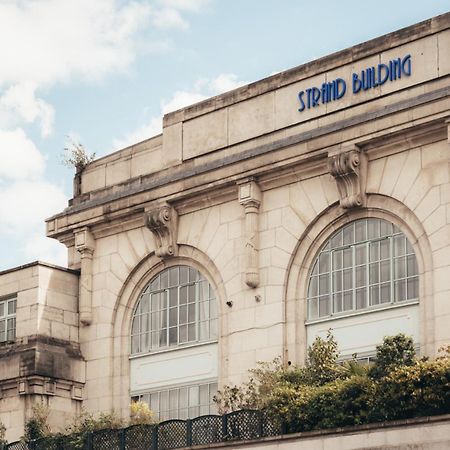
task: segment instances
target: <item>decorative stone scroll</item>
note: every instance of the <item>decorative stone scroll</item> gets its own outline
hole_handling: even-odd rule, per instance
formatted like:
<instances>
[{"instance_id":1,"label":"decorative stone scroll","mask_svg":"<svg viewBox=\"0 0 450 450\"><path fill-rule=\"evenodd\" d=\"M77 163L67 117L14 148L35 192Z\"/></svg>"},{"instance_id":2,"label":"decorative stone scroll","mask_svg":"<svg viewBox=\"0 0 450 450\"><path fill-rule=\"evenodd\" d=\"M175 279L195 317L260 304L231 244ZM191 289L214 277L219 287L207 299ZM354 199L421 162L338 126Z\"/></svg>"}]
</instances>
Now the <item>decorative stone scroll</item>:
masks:
<instances>
[{"instance_id":1,"label":"decorative stone scroll","mask_svg":"<svg viewBox=\"0 0 450 450\"><path fill-rule=\"evenodd\" d=\"M79 282L79 319L82 325L90 325L92 322L92 263L95 246L95 240L88 227L75 231L75 247L81 256L81 270Z\"/></svg>"},{"instance_id":2,"label":"decorative stone scroll","mask_svg":"<svg viewBox=\"0 0 450 450\"><path fill-rule=\"evenodd\" d=\"M349 150L345 150L332 154L330 152L328 160L329 171L336 181L339 194L341 207L346 209L363 206L365 202L365 198L366 194L365 190L367 170L367 162L366 155L361 152L355 145Z\"/></svg>"},{"instance_id":3,"label":"decorative stone scroll","mask_svg":"<svg viewBox=\"0 0 450 450\"><path fill-rule=\"evenodd\" d=\"M178 221L178 215L175 209L171 205L165 204L146 213L145 220L146 225L153 234L155 243L155 254L162 259L178 255L177 235Z\"/></svg>"},{"instance_id":4,"label":"decorative stone scroll","mask_svg":"<svg viewBox=\"0 0 450 450\"><path fill-rule=\"evenodd\" d=\"M259 284L259 210L261 202L261 192L259 187L252 177L238 182L239 186L239 202L244 207L245 217L245 230L246 270L246 284L252 288L256 288Z\"/></svg>"}]
</instances>

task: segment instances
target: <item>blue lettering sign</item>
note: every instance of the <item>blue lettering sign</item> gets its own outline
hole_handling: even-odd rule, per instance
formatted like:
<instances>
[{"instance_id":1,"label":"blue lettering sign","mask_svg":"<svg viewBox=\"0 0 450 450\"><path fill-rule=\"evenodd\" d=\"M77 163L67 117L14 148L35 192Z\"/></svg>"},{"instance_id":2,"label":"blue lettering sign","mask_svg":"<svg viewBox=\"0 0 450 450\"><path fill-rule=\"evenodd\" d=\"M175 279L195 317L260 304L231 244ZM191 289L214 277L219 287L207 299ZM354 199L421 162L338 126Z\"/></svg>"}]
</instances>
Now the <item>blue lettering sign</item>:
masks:
<instances>
[{"instance_id":1,"label":"blue lettering sign","mask_svg":"<svg viewBox=\"0 0 450 450\"><path fill-rule=\"evenodd\" d=\"M368 67L358 72L352 73L351 79L352 93L354 94L381 86L388 81L392 82L405 76L411 76L412 72L412 59L410 53L402 58L393 59L386 63L381 63L376 66ZM311 87L298 93L298 98L300 105L297 111L302 112L306 109L314 108L327 103L341 99L346 94L347 86L345 79L337 78L331 81L323 83L320 87ZM306 102L304 97L306 95Z\"/></svg>"}]
</instances>

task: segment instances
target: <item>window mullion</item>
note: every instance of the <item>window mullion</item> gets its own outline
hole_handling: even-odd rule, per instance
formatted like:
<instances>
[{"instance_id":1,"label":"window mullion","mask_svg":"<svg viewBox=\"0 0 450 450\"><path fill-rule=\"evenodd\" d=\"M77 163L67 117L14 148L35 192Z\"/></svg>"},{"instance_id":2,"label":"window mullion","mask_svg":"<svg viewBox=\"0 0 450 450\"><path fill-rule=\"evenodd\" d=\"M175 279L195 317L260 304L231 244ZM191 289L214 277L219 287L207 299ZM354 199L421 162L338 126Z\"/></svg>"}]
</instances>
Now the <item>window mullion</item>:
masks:
<instances>
[{"instance_id":1,"label":"window mullion","mask_svg":"<svg viewBox=\"0 0 450 450\"><path fill-rule=\"evenodd\" d=\"M389 253L390 269L390 303L393 304L394 302L394 254L393 250L394 244L394 240L392 236L391 236L387 239L389 239L389 249L390 255Z\"/></svg>"},{"instance_id":2,"label":"window mullion","mask_svg":"<svg viewBox=\"0 0 450 450\"><path fill-rule=\"evenodd\" d=\"M332 277L333 271L333 257L332 250L330 250L329 253L329 260L330 258L329 265L329 300L330 304L329 309L331 317L335 312L334 310L333 293L334 292L333 281Z\"/></svg>"},{"instance_id":3,"label":"window mullion","mask_svg":"<svg viewBox=\"0 0 450 450\"><path fill-rule=\"evenodd\" d=\"M356 246L351 246L352 260L352 285L351 283L352 289L352 301L353 311L356 311L356 269L355 265L356 257L355 255L356 251Z\"/></svg>"}]
</instances>

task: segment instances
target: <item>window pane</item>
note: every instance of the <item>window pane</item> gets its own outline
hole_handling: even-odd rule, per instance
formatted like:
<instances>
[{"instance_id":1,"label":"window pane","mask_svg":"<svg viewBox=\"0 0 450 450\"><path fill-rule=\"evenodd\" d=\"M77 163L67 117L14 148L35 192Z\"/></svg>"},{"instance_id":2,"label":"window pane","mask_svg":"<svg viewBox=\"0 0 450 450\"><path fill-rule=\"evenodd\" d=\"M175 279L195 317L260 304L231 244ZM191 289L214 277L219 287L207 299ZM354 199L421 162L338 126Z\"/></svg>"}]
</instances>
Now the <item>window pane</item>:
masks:
<instances>
[{"instance_id":1,"label":"window pane","mask_svg":"<svg viewBox=\"0 0 450 450\"><path fill-rule=\"evenodd\" d=\"M356 309L363 309L367 307L367 298L366 289L364 288L362 289L357 289L356 292Z\"/></svg>"},{"instance_id":2,"label":"window pane","mask_svg":"<svg viewBox=\"0 0 450 450\"><path fill-rule=\"evenodd\" d=\"M309 283L309 289L308 296L310 297L317 296L318 294L318 277L316 276L312 276Z\"/></svg>"},{"instance_id":3,"label":"window pane","mask_svg":"<svg viewBox=\"0 0 450 450\"><path fill-rule=\"evenodd\" d=\"M342 260L343 254L342 250L337 250L333 252L333 268L334 270L341 269L342 267Z\"/></svg>"},{"instance_id":4,"label":"window pane","mask_svg":"<svg viewBox=\"0 0 450 450\"><path fill-rule=\"evenodd\" d=\"M160 276L161 289L165 289L169 287L168 271L166 270L167 271L163 271Z\"/></svg>"},{"instance_id":5,"label":"window pane","mask_svg":"<svg viewBox=\"0 0 450 450\"><path fill-rule=\"evenodd\" d=\"M408 276L412 276L417 275L418 271L417 267L417 263L415 255L409 255L411 256L407 256L407 274Z\"/></svg>"},{"instance_id":6,"label":"window pane","mask_svg":"<svg viewBox=\"0 0 450 450\"><path fill-rule=\"evenodd\" d=\"M359 220L355 222L355 238L356 242L361 242L366 240L367 239L366 226L366 221L364 220Z\"/></svg>"},{"instance_id":7,"label":"window pane","mask_svg":"<svg viewBox=\"0 0 450 450\"><path fill-rule=\"evenodd\" d=\"M370 260L371 262L378 261L379 261L380 257L380 244L377 240L377 242L371 242L369 246Z\"/></svg>"},{"instance_id":8,"label":"window pane","mask_svg":"<svg viewBox=\"0 0 450 450\"><path fill-rule=\"evenodd\" d=\"M343 282L344 290L347 290L352 288L352 270L350 269L346 270L344 270L343 275Z\"/></svg>"},{"instance_id":9,"label":"window pane","mask_svg":"<svg viewBox=\"0 0 450 450\"><path fill-rule=\"evenodd\" d=\"M380 296L379 290L379 286L377 285L375 285L370 287L370 299L371 305L377 305L380 303L380 299L379 294Z\"/></svg>"},{"instance_id":10,"label":"window pane","mask_svg":"<svg viewBox=\"0 0 450 450\"><path fill-rule=\"evenodd\" d=\"M382 261L380 264L380 279L382 282L391 280L390 279L390 261L389 260L385 261Z\"/></svg>"},{"instance_id":11,"label":"window pane","mask_svg":"<svg viewBox=\"0 0 450 450\"><path fill-rule=\"evenodd\" d=\"M328 294L329 292L329 282L330 278L328 274L324 275L321 275L319 278L319 295Z\"/></svg>"},{"instance_id":12,"label":"window pane","mask_svg":"<svg viewBox=\"0 0 450 450\"><path fill-rule=\"evenodd\" d=\"M4 302L1 302L0 305L0 317L3 317L5 314L5 306Z\"/></svg>"},{"instance_id":13,"label":"window pane","mask_svg":"<svg viewBox=\"0 0 450 450\"><path fill-rule=\"evenodd\" d=\"M406 281L404 280L399 281L395 282L395 301L402 301L406 299Z\"/></svg>"},{"instance_id":14,"label":"window pane","mask_svg":"<svg viewBox=\"0 0 450 450\"><path fill-rule=\"evenodd\" d=\"M383 239L385 240L380 241L380 259L388 259L390 256L390 243L388 239Z\"/></svg>"},{"instance_id":15,"label":"window pane","mask_svg":"<svg viewBox=\"0 0 450 450\"><path fill-rule=\"evenodd\" d=\"M320 317L327 316L330 314L330 301L329 296L322 296L324 297L319 297L319 315Z\"/></svg>"},{"instance_id":16,"label":"window pane","mask_svg":"<svg viewBox=\"0 0 450 450\"><path fill-rule=\"evenodd\" d=\"M348 245L353 243L354 241L354 227L352 223L351 225L344 227L343 232L343 245Z\"/></svg>"},{"instance_id":17,"label":"window pane","mask_svg":"<svg viewBox=\"0 0 450 450\"><path fill-rule=\"evenodd\" d=\"M179 282L179 268L177 267L172 267L174 268L169 269L169 285L172 286L178 286Z\"/></svg>"},{"instance_id":18,"label":"window pane","mask_svg":"<svg viewBox=\"0 0 450 450\"><path fill-rule=\"evenodd\" d=\"M352 252L352 248L347 248L343 250L343 267L346 268L351 267L353 263Z\"/></svg>"},{"instance_id":19,"label":"window pane","mask_svg":"<svg viewBox=\"0 0 450 450\"><path fill-rule=\"evenodd\" d=\"M391 298L390 293L390 283L384 283L386 284L382 284L380 288L380 302L382 303L386 303L390 302Z\"/></svg>"},{"instance_id":20,"label":"window pane","mask_svg":"<svg viewBox=\"0 0 450 450\"><path fill-rule=\"evenodd\" d=\"M312 319L316 319L318 316L318 299L316 298L312 299L310 299L308 303L309 307L309 318Z\"/></svg>"},{"instance_id":21,"label":"window pane","mask_svg":"<svg viewBox=\"0 0 450 450\"><path fill-rule=\"evenodd\" d=\"M396 279L403 278L406 276L406 268L405 259L403 258L397 258L395 259L394 268L394 276Z\"/></svg>"},{"instance_id":22,"label":"window pane","mask_svg":"<svg viewBox=\"0 0 450 450\"><path fill-rule=\"evenodd\" d=\"M358 265L365 264L366 262L366 244L364 244L355 247L355 260L356 258L355 264Z\"/></svg>"},{"instance_id":23,"label":"window pane","mask_svg":"<svg viewBox=\"0 0 450 450\"><path fill-rule=\"evenodd\" d=\"M344 308L345 311L352 310L353 308L353 296L351 291L349 292L345 292L344 295L344 300L343 304Z\"/></svg>"},{"instance_id":24,"label":"window pane","mask_svg":"<svg viewBox=\"0 0 450 450\"><path fill-rule=\"evenodd\" d=\"M342 311L343 310L342 299L342 293L338 293L333 295L333 311L336 313L338 313Z\"/></svg>"},{"instance_id":25,"label":"window pane","mask_svg":"<svg viewBox=\"0 0 450 450\"><path fill-rule=\"evenodd\" d=\"M320 273L329 272L330 268L330 254L331 253L328 252L320 254L319 259L319 269Z\"/></svg>"},{"instance_id":26,"label":"window pane","mask_svg":"<svg viewBox=\"0 0 450 450\"><path fill-rule=\"evenodd\" d=\"M356 278L355 283L356 287L360 287L366 285L366 266L360 266L355 268L355 276Z\"/></svg>"},{"instance_id":27,"label":"window pane","mask_svg":"<svg viewBox=\"0 0 450 450\"><path fill-rule=\"evenodd\" d=\"M180 266L179 271L180 284L184 284L188 283L188 267L186 266Z\"/></svg>"},{"instance_id":28,"label":"window pane","mask_svg":"<svg viewBox=\"0 0 450 450\"><path fill-rule=\"evenodd\" d=\"M373 263L369 265L370 269L370 275L369 273L370 278L369 281L371 284L380 282L379 281L379 263Z\"/></svg>"},{"instance_id":29,"label":"window pane","mask_svg":"<svg viewBox=\"0 0 450 450\"><path fill-rule=\"evenodd\" d=\"M342 290L342 281L343 273L342 271L338 271L333 273L333 286L332 288L334 292L337 292Z\"/></svg>"},{"instance_id":30,"label":"window pane","mask_svg":"<svg viewBox=\"0 0 450 450\"><path fill-rule=\"evenodd\" d=\"M405 253L405 240L404 236L400 235L401 236L395 236L394 239L394 255L397 256L403 256Z\"/></svg>"},{"instance_id":31,"label":"window pane","mask_svg":"<svg viewBox=\"0 0 450 450\"><path fill-rule=\"evenodd\" d=\"M407 284L407 298L410 299L415 299L419 297L418 288L418 277L414 277L416 278L408 279Z\"/></svg>"},{"instance_id":32,"label":"window pane","mask_svg":"<svg viewBox=\"0 0 450 450\"><path fill-rule=\"evenodd\" d=\"M169 307L173 307L178 305L178 288L173 288L169 289Z\"/></svg>"},{"instance_id":33,"label":"window pane","mask_svg":"<svg viewBox=\"0 0 450 450\"><path fill-rule=\"evenodd\" d=\"M379 220L377 219L369 219L368 222L368 238L371 239L377 238L380 236L379 225Z\"/></svg>"}]
</instances>

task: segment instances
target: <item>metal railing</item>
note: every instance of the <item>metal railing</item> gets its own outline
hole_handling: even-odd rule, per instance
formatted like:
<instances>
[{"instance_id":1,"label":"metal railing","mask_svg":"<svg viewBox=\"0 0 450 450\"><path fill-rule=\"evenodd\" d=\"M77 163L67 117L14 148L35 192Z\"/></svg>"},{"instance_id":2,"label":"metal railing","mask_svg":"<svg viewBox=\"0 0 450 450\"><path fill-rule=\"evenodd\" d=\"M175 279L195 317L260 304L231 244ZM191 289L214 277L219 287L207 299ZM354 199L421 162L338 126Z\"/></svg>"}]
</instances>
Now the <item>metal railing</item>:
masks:
<instances>
[{"instance_id":1,"label":"metal railing","mask_svg":"<svg viewBox=\"0 0 450 450\"><path fill-rule=\"evenodd\" d=\"M279 435L284 431L280 425L263 411L253 410L241 410L222 415L206 415L186 420L170 420L152 425L136 425L120 429L109 429L90 432L83 435L58 435L40 439L26 443L21 441L8 444L3 447L4 450L164 450L180 448L198 445L206 445L230 441L250 440Z\"/></svg>"}]
</instances>

